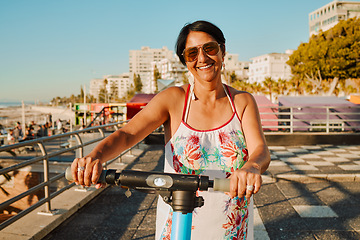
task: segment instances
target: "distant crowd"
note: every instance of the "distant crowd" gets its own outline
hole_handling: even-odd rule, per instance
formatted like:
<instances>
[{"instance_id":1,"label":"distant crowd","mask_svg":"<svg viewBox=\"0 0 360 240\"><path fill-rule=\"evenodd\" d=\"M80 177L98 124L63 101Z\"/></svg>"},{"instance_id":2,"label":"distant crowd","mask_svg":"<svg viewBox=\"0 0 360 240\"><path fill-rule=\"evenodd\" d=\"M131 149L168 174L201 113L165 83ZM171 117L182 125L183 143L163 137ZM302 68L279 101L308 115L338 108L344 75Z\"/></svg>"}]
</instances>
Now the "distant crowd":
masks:
<instances>
[{"instance_id":1,"label":"distant crowd","mask_svg":"<svg viewBox=\"0 0 360 240\"><path fill-rule=\"evenodd\" d=\"M58 119L53 127L51 122L47 122L44 124L36 124L33 120L28 124L24 131L20 122L16 122L14 128L6 129L0 125L1 135L6 136L7 144L14 144L20 142L26 141L42 137L50 136L54 134L59 134L63 133L67 131L62 120ZM0 145L3 145L5 142L3 138L0 139Z\"/></svg>"}]
</instances>

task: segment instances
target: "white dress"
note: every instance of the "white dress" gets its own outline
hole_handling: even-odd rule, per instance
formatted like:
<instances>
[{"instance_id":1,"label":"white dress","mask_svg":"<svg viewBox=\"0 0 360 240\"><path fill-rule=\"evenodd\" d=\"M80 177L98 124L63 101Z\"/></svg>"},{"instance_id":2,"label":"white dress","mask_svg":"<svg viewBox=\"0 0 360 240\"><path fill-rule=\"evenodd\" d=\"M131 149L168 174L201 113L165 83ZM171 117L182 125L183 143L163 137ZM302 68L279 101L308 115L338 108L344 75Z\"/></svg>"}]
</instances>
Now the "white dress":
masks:
<instances>
[{"instance_id":1,"label":"white dress","mask_svg":"<svg viewBox=\"0 0 360 240\"><path fill-rule=\"evenodd\" d=\"M188 87L182 121L179 127L168 143L165 146L165 162L164 171L172 173L193 174L199 174L208 176L212 179L217 178L226 178L230 176L233 171L241 168L248 159L248 152L246 148L245 141L242 131L241 122L237 114L231 96L228 95L229 89L225 90L234 113L227 123L215 129L205 130L197 130L186 124L191 94ZM204 198L204 205L200 208L195 208L193 215L191 239L195 240L244 239L253 239L253 202L251 197L250 204L245 198L241 198L236 197L232 199L227 195L221 192L215 192L210 190L197 193ZM170 239L171 232L172 214L172 208L159 197L157 210L156 233L156 239Z\"/></svg>"}]
</instances>

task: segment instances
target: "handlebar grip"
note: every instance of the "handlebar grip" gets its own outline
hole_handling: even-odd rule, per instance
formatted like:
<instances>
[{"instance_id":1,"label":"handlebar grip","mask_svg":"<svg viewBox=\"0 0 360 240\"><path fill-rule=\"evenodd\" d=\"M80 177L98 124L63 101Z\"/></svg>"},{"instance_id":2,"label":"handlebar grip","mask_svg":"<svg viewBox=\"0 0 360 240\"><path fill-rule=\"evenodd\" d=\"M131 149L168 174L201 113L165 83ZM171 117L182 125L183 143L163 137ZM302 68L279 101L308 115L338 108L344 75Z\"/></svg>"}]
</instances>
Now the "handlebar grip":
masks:
<instances>
[{"instance_id":1,"label":"handlebar grip","mask_svg":"<svg viewBox=\"0 0 360 240\"><path fill-rule=\"evenodd\" d=\"M116 179L115 178L115 174L116 170L103 170L99 178L98 183L105 183L114 184ZM65 172L65 178L69 181L74 181L71 171L71 167L68 167Z\"/></svg>"},{"instance_id":2,"label":"handlebar grip","mask_svg":"<svg viewBox=\"0 0 360 240\"><path fill-rule=\"evenodd\" d=\"M68 167L65 172L65 178L69 181L73 181L73 179L71 171L71 167Z\"/></svg>"},{"instance_id":3,"label":"handlebar grip","mask_svg":"<svg viewBox=\"0 0 360 240\"><path fill-rule=\"evenodd\" d=\"M216 191L226 192L230 192L230 179L222 178L215 178L214 181L213 190Z\"/></svg>"}]
</instances>

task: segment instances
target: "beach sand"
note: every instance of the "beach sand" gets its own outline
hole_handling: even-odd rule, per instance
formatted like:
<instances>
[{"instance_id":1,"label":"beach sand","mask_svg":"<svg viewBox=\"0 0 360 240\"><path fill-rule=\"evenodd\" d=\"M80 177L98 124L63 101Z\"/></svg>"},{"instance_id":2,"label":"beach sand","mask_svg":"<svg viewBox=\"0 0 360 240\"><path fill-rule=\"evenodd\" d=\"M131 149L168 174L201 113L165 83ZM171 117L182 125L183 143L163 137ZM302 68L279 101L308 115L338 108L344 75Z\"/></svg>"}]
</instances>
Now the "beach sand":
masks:
<instances>
[{"instance_id":1,"label":"beach sand","mask_svg":"<svg viewBox=\"0 0 360 240\"><path fill-rule=\"evenodd\" d=\"M25 124L28 125L32 120L36 124L45 124L49 119L49 115L53 116L52 117L52 121L56 121L57 119L68 120L73 120L75 116L74 112L67 108L54 107L42 106L26 105L24 109L25 115ZM13 128L17 122L22 123L23 119L22 120L23 111L21 106L17 106L19 107L14 107L0 108L0 124L7 128Z\"/></svg>"},{"instance_id":2,"label":"beach sand","mask_svg":"<svg viewBox=\"0 0 360 240\"><path fill-rule=\"evenodd\" d=\"M17 107L14 107L0 108L0 124L4 126L6 128L11 128L15 126L16 122L22 122L22 116L23 112L21 106ZM43 122L45 123L46 118L46 114L44 114L38 111L34 110L29 106L26 106L24 110L25 110L25 118L26 124L27 124L32 121L36 123L42 124Z\"/></svg>"}]
</instances>

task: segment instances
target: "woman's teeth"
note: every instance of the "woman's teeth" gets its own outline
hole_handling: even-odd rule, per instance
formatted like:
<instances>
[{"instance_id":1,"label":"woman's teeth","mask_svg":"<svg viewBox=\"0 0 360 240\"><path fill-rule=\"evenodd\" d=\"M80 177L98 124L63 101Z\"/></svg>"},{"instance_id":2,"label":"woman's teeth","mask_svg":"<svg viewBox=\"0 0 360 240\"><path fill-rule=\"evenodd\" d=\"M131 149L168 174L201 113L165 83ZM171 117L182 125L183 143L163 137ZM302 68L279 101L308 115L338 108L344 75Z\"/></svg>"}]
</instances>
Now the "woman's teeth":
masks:
<instances>
[{"instance_id":1,"label":"woman's teeth","mask_svg":"<svg viewBox=\"0 0 360 240\"><path fill-rule=\"evenodd\" d=\"M207 65L203 67L199 67L200 70L206 69L211 67L213 65L211 64L209 65Z\"/></svg>"}]
</instances>

